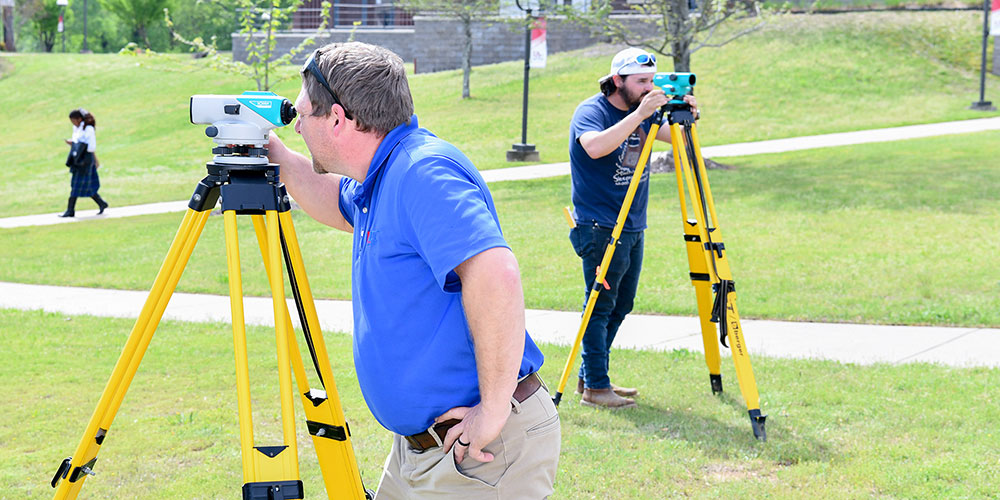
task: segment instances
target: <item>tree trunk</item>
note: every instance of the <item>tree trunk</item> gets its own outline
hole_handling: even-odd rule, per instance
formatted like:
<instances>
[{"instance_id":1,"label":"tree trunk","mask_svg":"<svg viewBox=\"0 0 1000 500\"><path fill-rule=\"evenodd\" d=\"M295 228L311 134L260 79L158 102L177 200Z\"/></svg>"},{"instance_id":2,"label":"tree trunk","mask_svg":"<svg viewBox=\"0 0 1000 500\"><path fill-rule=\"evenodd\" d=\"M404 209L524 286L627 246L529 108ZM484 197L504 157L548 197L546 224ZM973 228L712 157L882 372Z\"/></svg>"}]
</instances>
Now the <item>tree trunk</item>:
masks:
<instances>
[{"instance_id":1,"label":"tree trunk","mask_svg":"<svg viewBox=\"0 0 1000 500\"><path fill-rule=\"evenodd\" d=\"M55 38L54 32L40 32L40 40L43 46L44 52L51 53L53 49Z\"/></svg>"},{"instance_id":2,"label":"tree trunk","mask_svg":"<svg viewBox=\"0 0 1000 500\"><path fill-rule=\"evenodd\" d=\"M2 7L3 27L3 40L6 52L16 52L14 33L13 7L9 6Z\"/></svg>"},{"instance_id":3,"label":"tree trunk","mask_svg":"<svg viewBox=\"0 0 1000 500\"><path fill-rule=\"evenodd\" d=\"M471 18L463 18L462 20L465 39L464 40L462 58L463 80L462 99L470 98L470 76L471 72L472 40Z\"/></svg>"},{"instance_id":4,"label":"tree trunk","mask_svg":"<svg viewBox=\"0 0 1000 500\"><path fill-rule=\"evenodd\" d=\"M146 28L145 26L139 26L137 29L137 42L139 39L143 41L147 50L149 50L151 47Z\"/></svg>"},{"instance_id":5,"label":"tree trunk","mask_svg":"<svg viewBox=\"0 0 1000 500\"><path fill-rule=\"evenodd\" d=\"M673 56L674 72L683 73L690 72L690 47L694 33L690 32L690 28L687 23L690 23L690 12L688 0L671 0L668 25L671 37L671 51Z\"/></svg>"},{"instance_id":6,"label":"tree trunk","mask_svg":"<svg viewBox=\"0 0 1000 500\"><path fill-rule=\"evenodd\" d=\"M674 72L681 73L690 73L690 53L686 44L684 44L683 48L676 48L678 44L674 44L675 46L673 54Z\"/></svg>"}]
</instances>

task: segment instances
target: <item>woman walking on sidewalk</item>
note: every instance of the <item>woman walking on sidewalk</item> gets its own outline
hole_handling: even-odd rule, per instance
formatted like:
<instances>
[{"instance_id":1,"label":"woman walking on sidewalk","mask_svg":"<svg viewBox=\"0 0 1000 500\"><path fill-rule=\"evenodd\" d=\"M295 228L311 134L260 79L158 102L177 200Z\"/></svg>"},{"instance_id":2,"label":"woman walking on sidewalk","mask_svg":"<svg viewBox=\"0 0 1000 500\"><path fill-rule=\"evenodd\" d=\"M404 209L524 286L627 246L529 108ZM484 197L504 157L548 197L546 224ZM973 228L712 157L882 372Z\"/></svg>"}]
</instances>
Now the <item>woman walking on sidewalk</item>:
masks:
<instances>
[{"instance_id":1,"label":"woman walking on sidewalk","mask_svg":"<svg viewBox=\"0 0 1000 500\"><path fill-rule=\"evenodd\" d=\"M75 162L75 166L70 166L71 177L71 191L68 201L67 210L59 217L75 217L76 198L82 196L91 197L97 204L99 208L98 214L102 213L109 206L98 194L100 183L97 171L96 149L97 145L96 136L96 122L93 115L82 108L70 111L69 118L74 127L72 138L66 140L66 144L82 143L87 145L84 151L81 145L81 159Z\"/></svg>"}]
</instances>

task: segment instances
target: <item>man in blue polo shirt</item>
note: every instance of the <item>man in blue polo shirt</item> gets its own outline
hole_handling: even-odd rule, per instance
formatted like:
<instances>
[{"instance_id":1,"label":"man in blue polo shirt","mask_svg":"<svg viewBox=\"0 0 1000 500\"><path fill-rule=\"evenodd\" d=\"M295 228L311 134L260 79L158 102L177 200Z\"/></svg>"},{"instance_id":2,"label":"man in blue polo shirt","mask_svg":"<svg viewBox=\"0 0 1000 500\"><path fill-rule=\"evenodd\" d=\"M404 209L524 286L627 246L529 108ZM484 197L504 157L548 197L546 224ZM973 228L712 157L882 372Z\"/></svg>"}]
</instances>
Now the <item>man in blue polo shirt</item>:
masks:
<instances>
[{"instance_id":1,"label":"man in blue polo shirt","mask_svg":"<svg viewBox=\"0 0 1000 500\"><path fill-rule=\"evenodd\" d=\"M629 48L621 51L613 58L609 74L599 80L601 92L583 101L577 108L570 124L569 145L575 226L570 233L571 244L581 260L586 289L584 305L593 287L598 267L601 263L652 123L651 115L669 101L664 92L653 85L653 77L657 70L655 55L637 48ZM615 386L608 376L611 345L622 322L632 308L641 269L649 187L649 170L645 169L635 194L582 341L582 362L577 390L583 405L616 409L634 407L637 389ZM669 128L665 126L659 129L656 139L670 142ZM685 96L686 101L695 105L694 96Z\"/></svg>"},{"instance_id":2,"label":"man in blue polo shirt","mask_svg":"<svg viewBox=\"0 0 1000 500\"><path fill-rule=\"evenodd\" d=\"M491 195L478 171L459 150L418 126L401 59L385 48L354 42L323 46L313 54L302 69L303 86L295 105L300 115L294 129L303 136L311 158L289 150L273 134L269 147L271 160L281 165L282 178L298 203L317 221L353 233L352 284L355 365L363 395L376 420L396 435L376 495L377 500L411 498L545 498L551 493L559 454L560 424L554 405L536 373L544 358L525 330L523 298L517 262L503 236Z\"/></svg>"}]
</instances>

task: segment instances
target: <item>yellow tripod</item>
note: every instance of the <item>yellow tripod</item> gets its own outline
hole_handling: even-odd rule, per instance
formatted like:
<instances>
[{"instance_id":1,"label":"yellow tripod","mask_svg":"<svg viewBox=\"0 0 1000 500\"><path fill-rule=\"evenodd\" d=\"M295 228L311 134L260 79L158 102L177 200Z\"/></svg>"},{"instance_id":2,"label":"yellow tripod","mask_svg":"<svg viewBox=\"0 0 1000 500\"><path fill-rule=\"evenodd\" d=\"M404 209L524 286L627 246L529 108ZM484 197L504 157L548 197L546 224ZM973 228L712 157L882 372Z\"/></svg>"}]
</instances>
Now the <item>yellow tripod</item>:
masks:
<instances>
[{"instance_id":1,"label":"yellow tripod","mask_svg":"<svg viewBox=\"0 0 1000 500\"><path fill-rule=\"evenodd\" d=\"M720 341L726 348L726 336L732 337L732 353L741 392L746 403L754 435L762 441L766 441L765 416L760 413L759 396L737 312L735 290L698 140L694 117L688 104L678 101L671 101L656 114L625 197L582 317L582 321L558 386L554 401L558 405L571 372L610 263L659 128L665 118L669 123L680 204L692 283L695 289L704 347L713 394L722 392L720 351L715 342L714 322L719 324ZM695 217L689 218L685 188L689 194ZM711 295L714 290L716 294L714 303Z\"/></svg>"},{"instance_id":2,"label":"yellow tripod","mask_svg":"<svg viewBox=\"0 0 1000 500\"><path fill-rule=\"evenodd\" d=\"M279 167L260 156L250 159L239 155L241 163L208 163L209 175L198 184L179 229L75 453L62 462L51 482L57 499L75 499L88 475L94 475L96 457L179 279L210 214L221 196L224 218L232 316L243 477L242 495L245 500L302 499L304 495L299 473L294 416L292 378L293 372L329 498L360 500L372 498L362 483L319 324L290 213L290 200L279 178ZM274 310L283 442L276 446L257 446L254 440L236 215L251 215L271 288ZM283 257L306 342L323 388L310 388L299 352L285 298L282 265Z\"/></svg>"}]
</instances>

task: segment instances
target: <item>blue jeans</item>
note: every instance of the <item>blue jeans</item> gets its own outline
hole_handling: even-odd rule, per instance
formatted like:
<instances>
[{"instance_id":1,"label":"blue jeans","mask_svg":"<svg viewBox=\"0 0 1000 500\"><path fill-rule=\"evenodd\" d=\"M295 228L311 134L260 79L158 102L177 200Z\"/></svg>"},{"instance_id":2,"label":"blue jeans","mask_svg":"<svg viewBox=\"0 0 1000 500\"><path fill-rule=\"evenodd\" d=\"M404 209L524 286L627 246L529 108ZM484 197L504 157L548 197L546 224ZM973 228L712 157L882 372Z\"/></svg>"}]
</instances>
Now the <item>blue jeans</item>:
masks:
<instances>
[{"instance_id":1,"label":"blue jeans","mask_svg":"<svg viewBox=\"0 0 1000 500\"><path fill-rule=\"evenodd\" d=\"M632 310L642 264L644 232L623 232L619 239L605 279L609 289L602 286L582 341L583 357L580 375L588 389L606 389L612 387L608 376L610 348L623 319ZM595 281L597 268L603 259L612 231L595 225L579 225L570 231L570 240L577 255L581 257L583 274L586 285L584 304L585 308Z\"/></svg>"}]
</instances>

